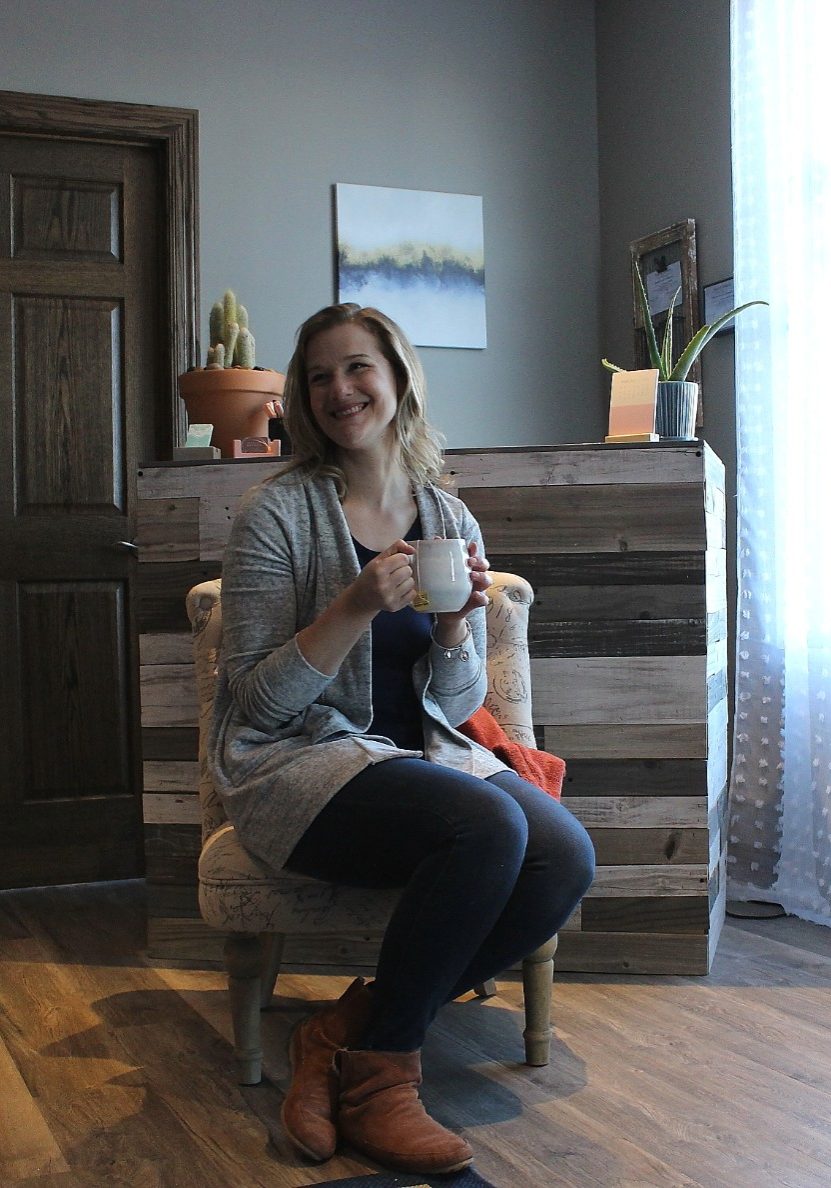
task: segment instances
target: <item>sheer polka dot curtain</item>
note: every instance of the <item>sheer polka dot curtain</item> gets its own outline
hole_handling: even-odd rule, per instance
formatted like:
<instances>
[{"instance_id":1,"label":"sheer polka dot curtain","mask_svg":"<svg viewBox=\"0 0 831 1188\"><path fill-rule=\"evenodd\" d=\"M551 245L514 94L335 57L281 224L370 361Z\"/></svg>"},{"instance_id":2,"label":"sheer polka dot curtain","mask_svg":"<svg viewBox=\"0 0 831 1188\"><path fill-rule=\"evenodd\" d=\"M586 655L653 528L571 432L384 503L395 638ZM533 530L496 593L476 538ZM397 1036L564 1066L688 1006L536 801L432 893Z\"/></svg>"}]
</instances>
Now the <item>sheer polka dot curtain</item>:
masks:
<instances>
[{"instance_id":1,"label":"sheer polka dot curtain","mask_svg":"<svg viewBox=\"0 0 831 1188\"><path fill-rule=\"evenodd\" d=\"M828 374L831 267L831 71L827 60L831 36L830 0L731 0L735 304L762 297L771 307L754 307L735 323L738 456L738 595L735 707L728 860L730 898L776 902L792 914L831 925L831 434L831 378Z\"/></svg>"}]
</instances>

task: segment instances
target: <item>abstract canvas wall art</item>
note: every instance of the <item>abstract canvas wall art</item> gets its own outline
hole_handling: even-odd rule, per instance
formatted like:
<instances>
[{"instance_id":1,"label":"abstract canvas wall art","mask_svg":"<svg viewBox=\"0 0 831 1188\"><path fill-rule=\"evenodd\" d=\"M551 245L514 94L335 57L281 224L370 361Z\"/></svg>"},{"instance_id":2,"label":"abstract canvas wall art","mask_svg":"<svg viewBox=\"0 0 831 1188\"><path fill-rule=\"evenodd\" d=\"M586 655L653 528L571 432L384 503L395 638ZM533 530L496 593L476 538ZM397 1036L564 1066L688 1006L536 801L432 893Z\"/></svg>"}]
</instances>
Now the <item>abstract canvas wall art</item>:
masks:
<instances>
[{"instance_id":1,"label":"abstract canvas wall art","mask_svg":"<svg viewBox=\"0 0 831 1188\"><path fill-rule=\"evenodd\" d=\"M338 251L337 261L338 301L375 306L398 323L415 345L482 349L487 346L482 197L340 183L335 186Z\"/></svg>"}]
</instances>

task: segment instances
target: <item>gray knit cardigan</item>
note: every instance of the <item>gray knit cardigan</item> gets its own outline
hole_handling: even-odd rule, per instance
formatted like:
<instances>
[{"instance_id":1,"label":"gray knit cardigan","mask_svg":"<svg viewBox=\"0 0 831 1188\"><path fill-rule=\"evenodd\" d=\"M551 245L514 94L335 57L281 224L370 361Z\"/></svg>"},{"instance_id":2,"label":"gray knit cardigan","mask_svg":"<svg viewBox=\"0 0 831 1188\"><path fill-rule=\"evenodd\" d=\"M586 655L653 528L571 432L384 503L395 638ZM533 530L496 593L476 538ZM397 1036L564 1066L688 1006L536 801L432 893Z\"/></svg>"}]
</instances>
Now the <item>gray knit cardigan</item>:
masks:
<instances>
[{"instance_id":1,"label":"gray knit cardigan","mask_svg":"<svg viewBox=\"0 0 831 1188\"><path fill-rule=\"evenodd\" d=\"M318 671L303 657L296 643L296 633L312 622L359 573L359 564L333 480L326 477L309 478L296 471L256 486L245 497L232 526L222 569L223 643L208 753L213 780L243 845L275 870L281 868L309 824L341 787L370 764L396 757L422 754L397 748L390 740L367 734L373 715L371 679L371 633L367 629L332 677ZM485 612L481 607L468 616L471 635L461 648L443 649L434 642L413 668L413 681L422 705L426 759L483 777L506 768L493 755L454 729L483 704L487 686ZM431 484L415 491L423 536L458 536L483 546L478 523L459 499Z\"/></svg>"}]
</instances>

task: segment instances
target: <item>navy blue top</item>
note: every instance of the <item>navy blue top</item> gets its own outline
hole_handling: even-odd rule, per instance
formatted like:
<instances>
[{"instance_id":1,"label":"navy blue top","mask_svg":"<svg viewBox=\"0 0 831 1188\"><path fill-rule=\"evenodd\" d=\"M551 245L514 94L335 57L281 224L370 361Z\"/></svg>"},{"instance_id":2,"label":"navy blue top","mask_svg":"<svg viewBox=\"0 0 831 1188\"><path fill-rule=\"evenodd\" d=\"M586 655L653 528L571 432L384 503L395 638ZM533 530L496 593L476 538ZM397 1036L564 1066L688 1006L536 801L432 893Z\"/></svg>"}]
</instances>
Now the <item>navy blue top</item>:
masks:
<instances>
[{"instance_id":1,"label":"navy blue top","mask_svg":"<svg viewBox=\"0 0 831 1188\"><path fill-rule=\"evenodd\" d=\"M385 736L404 749L423 750L424 745L421 718L422 711L412 683L412 670L415 663L429 648L433 616L419 612L408 606L396 612L380 611L373 620L371 627L372 651L372 691L373 717L369 733ZM353 537L353 542L361 569L379 554L369 550ZM417 517L403 539L414 540L421 536L421 520Z\"/></svg>"}]
</instances>

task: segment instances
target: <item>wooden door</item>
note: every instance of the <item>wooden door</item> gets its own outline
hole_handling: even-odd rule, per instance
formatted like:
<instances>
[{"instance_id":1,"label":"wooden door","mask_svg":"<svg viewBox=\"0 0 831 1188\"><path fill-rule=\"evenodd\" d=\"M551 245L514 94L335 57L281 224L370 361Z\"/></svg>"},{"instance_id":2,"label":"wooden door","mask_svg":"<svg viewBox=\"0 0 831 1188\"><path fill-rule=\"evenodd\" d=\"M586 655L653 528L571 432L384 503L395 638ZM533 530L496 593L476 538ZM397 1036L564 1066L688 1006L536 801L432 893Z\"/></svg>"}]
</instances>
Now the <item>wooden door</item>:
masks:
<instances>
[{"instance_id":1,"label":"wooden door","mask_svg":"<svg viewBox=\"0 0 831 1188\"><path fill-rule=\"evenodd\" d=\"M138 461L159 456L164 434L157 396L166 340L160 321L160 164L152 146L0 135L0 634L3 672L0 684L0 886L21 886L127 877L142 871L136 636L133 625L135 477Z\"/></svg>"}]
</instances>

